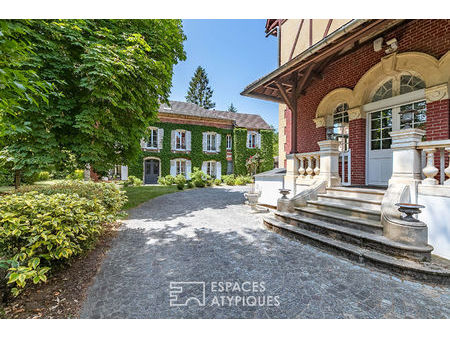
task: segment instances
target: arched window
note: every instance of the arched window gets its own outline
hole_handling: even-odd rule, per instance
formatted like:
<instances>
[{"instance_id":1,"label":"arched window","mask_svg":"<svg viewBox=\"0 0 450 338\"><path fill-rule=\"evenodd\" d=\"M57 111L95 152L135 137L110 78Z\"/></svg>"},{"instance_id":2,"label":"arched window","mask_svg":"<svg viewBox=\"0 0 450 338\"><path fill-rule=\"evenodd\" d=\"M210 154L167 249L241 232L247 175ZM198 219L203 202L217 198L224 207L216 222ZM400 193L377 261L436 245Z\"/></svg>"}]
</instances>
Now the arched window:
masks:
<instances>
[{"instance_id":1,"label":"arched window","mask_svg":"<svg viewBox=\"0 0 450 338\"><path fill-rule=\"evenodd\" d=\"M349 148L349 127L348 106L346 103L342 103L336 108L333 114L333 134L336 140L338 140L340 144L339 147L339 151L347 151Z\"/></svg>"},{"instance_id":2,"label":"arched window","mask_svg":"<svg viewBox=\"0 0 450 338\"><path fill-rule=\"evenodd\" d=\"M393 96L393 81L391 80L387 80L389 81L384 82L377 90L373 96L372 101L373 102L389 98Z\"/></svg>"},{"instance_id":3,"label":"arched window","mask_svg":"<svg viewBox=\"0 0 450 338\"><path fill-rule=\"evenodd\" d=\"M424 81L417 77L412 75L402 75L400 79L400 94L404 94L417 90L425 88L425 85Z\"/></svg>"},{"instance_id":4,"label":"arched window","mask_svg":"<svg viewBox=\"0 0 450 338\"><path fill-rule=\"evenodd\" d=\"M374 102L385 99L404 94L425 88L425 82L418 77L410 74L404 74L399 77L397 76L386 81L376 90L372 98L372 102Z\"/></svg>"}]
</instances>

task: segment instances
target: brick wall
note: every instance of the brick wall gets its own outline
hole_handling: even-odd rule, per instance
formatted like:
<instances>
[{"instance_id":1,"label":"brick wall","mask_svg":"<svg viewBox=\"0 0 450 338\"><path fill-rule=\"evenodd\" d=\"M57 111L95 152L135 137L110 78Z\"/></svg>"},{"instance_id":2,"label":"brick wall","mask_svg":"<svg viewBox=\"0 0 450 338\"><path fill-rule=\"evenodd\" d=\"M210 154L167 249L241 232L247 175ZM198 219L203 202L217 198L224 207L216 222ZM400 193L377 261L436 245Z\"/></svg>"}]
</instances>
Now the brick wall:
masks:
<instances>
[{"instance_id":1,"label":"brick wall","mask_svg":"<svg viewBox=\"0 0 450 338\"><path fill-rule=\"evenodd\" d=\"M366 152L366 119L357 119L349 121L349 146L351 150L351 183L355 185L365 185L365 174Z\"/></svg>"},{"instance_id":2,"label":"brick wall","mask_svg":"<svg viewBox=\"0 0 450 338\"><path fill-rule=\"evenodd\" d=\"M450 100L447 99L430 103L427 104L427 110L426 137L428 141L434 140L450 139L450 116L449 112Z\"/></svg>"},{"instance_id":3,"label":"brick wall","mask_svg":"<svg viewBox=\"0 0 450 338\"><path fill-rule=\"evenodd\" d=\"M317 142L326 138L325 128L316 128L313 121L318 105L325 95L336 88L344 87L353 89L360 78L373 66L378 63L385 54L383 50L379 52L374 52L371 39L355 50L350 52L329 64L323 72L322 79L313 81L306 90L306 94L298 99L297 104L298 113L297 124L297 146L298 152L309 152L319 150ZM412 20L399 27L395 27L382 35L385 40L395 37L399 44L398 53L410 51L423 52L440 59L450 48L450 20L430 20ZM364 136L352 141L352 135L350 135L350 146L352 150L352 184L364 184L365 177L365 122L353 123L353 134L361 136L364 132ZM439 125L429 131L436 137L445 134L445 128L449 129L447 120L442 130ZM436 121L442 118L445 113L445 104L438 103L436 111ZM288 153L290 149L290 137L287 137L285 148ZM448 99L447 101L447 119L448 117ZM286 128L286 133L290 132L289 128ZM430 122L427 128L434 124ZM289 119L287 125L291 124Z\"/></svg>"}]
</instances>

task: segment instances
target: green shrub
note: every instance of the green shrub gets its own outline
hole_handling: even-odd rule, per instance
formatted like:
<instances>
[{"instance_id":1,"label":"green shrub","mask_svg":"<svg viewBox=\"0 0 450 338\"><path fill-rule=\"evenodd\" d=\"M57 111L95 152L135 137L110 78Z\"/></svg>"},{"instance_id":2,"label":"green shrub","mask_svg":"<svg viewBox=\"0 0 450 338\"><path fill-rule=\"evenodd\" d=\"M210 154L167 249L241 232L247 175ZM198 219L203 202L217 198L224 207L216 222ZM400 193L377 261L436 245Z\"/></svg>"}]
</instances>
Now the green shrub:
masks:
<instances>
[{"instance_id":1,"label":"green shrub","mask_svg":"<svg viewBox=\"0 0 450 338\"><path fill-rule=\"evenodd\" d=\"M102 224L116 220L115 216L108 212L99 199L88 199L75 194L54 194L50 196L36 192L28 192L30 193L6 195L0 199L0 257L4 257L0 264L0 269L7 270L5 282L12 287L11 293L16 296L29 280L36 284L47 280L48 272L57 262L61 262L79 254L92 246L102 230Z\"/></svg>"},{"instance_id":2,"label":"green shrub","mask_svg":"<svg viewBox=\"0 0 450 338\"><path fill-rule=\"evenodd\" d=\"M190 176L191 176L192 181L198 180L201 181L206 181L207 177L207 175L202 171L199 168L195 167L194 166L193 171Z\"/></svg>"},{"instance_id":3,"label":"green shrub","mask_svg":"<svg viewBox=\"0 0 450 338\"><path fill-rule=\"evenodd\" d=\"M158 184L162 185L166 185L166 182L164 177L160 176L158 179Z\"/></svg>"},{"instance_id":4,"label":"green shrub","mask_svg":"<svg viewBox=\"0 0 450 338\"><path fill-rule=\"evenodd\" d=\"M141 186L143 182L142 181L142 180L134 176L128 176L128 178L124 183L123 185L126 187L131 186Z\"/></svg>"},{"instance_id":5,"label":"green shrub","mask_svg":"<svg viewBox=\"0 0 450 338\"><path fill-rule=\"evenodd\" d=\"M206 180L205 184L206 182L206 186L212 186L213 182L213 180L211 179L207 179L209 180Z\"/></svg>"},{"instance_id":6,"label":"green shrub","mask_svg":"<svg viewBox=\"0 0 450 338\"><path fill-rule=\"evenodd\" d=\"M235 183L237 185L244 185L246 184L245 182L245 178L244 180L243 176L238 176L237 178L236 176Z\"/></svg>"},{"instance_id":7,"label":"green shrub","mask_svg":"<svg viewBox=\"0 0 450 338\"><path fill-rule=\"evenodd\" d=\"M186 179L184 175L179 174L179 175L176 176L174 180L176 185L181 184L184 186L185 183L186 185Z\"/></svg>"},{"instance_id":8,"label":"green shrub","mask_svg":"<svg viewBox=\"0 0 450 338\"><path fill-rule=\"evenodd\" d=\"M193 180L193 185L194 183L195 187L201 187L199 188L205 187L206 184L205 181L204 181L200 179L197 179Z\"/></svg>"},{"instance_id":9,"label":"green shrub","mask_svg":"<svg viewBox=\"0 0 450 338\"><path fill-rule=\"evenodd\" d=\"M187 188L189 188L189 189L194 187L194 185L192 181L188 181L187 184Z\"/></svg>"},{"instance_id":10,"label":"green shrub","mask_svg":"<svg viewBox=\"0 0 450 338\"><path fill-rule=\"evenodd\" d=\"M165 178L166 185L171 185L175 184L175 177L171 175L166 175Z\"/></svg>"},{"instance_id":11,"label":"green shrub","mask_svg":"<svg viewBox=\"0 0 450 338\"><path fill-rule=\"evenodd\" d=\"M38 177L38 181L46 181L50 179L50 173L46 171L41 171L40 173L39 171Z\"/></svg>"},{"instance_id":12,"label":"green shrub","mask_svg":"<svg viewBox=\"0 0 450 338\"><path fill-rule=\"evenodd\" d=\"M84 170L78 169L72 173L68 175L67 175L66 179L75 180L83 180L84 178Z\"/></svg>"},{"instance_id":13,"label":"green shrub","mask_svg":"<svg viewBox=\"0 0 450 338\"><path fill-rule=\"evenodd\" d=\"M226 185L230 185L231 186L235 185L235 179L234 175L223 175L222 177L223 181Z\"/></svg>"},{"instance_id":14,"label":"green shrub","mask_svg":"<svg viewBox=\"0 0 450 338\"><path fill-rule=\"evenodd\" d=\"M214 181L214 185L220 186L222 182L221 179L215 179Z\"/></svg>"},{"instance_id":15,"label":"green shrub","mask_svg":"<svg viewBox=\"0 0 450 338\"><path fill-rule=\"evenodd\" d=\"M106 183L102 182L100 183L77 181L66 181L57 184L49 185L21 186L17 192L20 195L31 191L35 191L47 195L51 195L60 193L65 194L76 194L80 197L83 197L92 200L99 201L106 208L107 212L114 215L118 215L123 205L126 203L127 199L125 192L118 189L118 187L113 183Z\"/></svg>"}]
</instances>

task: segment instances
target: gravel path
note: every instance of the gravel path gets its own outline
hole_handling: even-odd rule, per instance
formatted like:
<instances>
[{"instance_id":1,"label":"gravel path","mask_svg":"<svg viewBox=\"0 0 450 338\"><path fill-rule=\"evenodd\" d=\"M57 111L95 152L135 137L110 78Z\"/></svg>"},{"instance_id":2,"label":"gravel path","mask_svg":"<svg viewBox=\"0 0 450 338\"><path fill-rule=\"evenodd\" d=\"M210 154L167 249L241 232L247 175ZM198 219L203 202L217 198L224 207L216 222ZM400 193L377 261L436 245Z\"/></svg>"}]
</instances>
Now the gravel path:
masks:
<instances>
[{"instance_id":1,"label":"gravel path","mask_svg":"<svg viewBox=\"0 0 450 338\"><path fill-rule=\"evenodd\" d=\"M198 189L161 196L147 202L130 212L130 216L108 254L83 306L81 317L86 318L450 318L450 290L401 280L393 276L364 267L271 232L263 227L261 219L264 214L252 213L249 207L244 205L243 186Z\"/></svg>"}]
</instances>

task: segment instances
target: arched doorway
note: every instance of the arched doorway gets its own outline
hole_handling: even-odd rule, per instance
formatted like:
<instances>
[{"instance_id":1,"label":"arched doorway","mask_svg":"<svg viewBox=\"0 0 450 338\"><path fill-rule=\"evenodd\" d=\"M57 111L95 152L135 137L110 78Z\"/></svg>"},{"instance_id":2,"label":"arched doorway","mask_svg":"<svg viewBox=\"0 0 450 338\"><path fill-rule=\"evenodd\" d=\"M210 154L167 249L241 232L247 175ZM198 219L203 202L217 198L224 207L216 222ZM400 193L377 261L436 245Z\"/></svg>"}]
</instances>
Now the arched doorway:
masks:
<instances>
[{"instance_id":1,"label":"arched doorway","mask_svg":"<svg viewBox=\"0 0 450 338\"><path fill-rule=\"evenodd\" d=\"M391 146L392 140L390 134L391 132L411 127L416 128L424 128L426 119L425 84L423 80L416 76L408 74L405 74L385 80L375 91L372 97L372 102L362 107L367 113L367 185L375 185L386 186L392 174L392 153Z\"/></svg>"},{"instance_id":2,"label":"arched doorway","mask_svg":"<svg viewBox=\"0 0 450 338\"><path fill-rule=\"evenodd\" d=\"M158 178L160 175L160 160L157 158L145 158L144 161L144 184L155 184L158 182Z\"/></svg>"}]
</instances>

